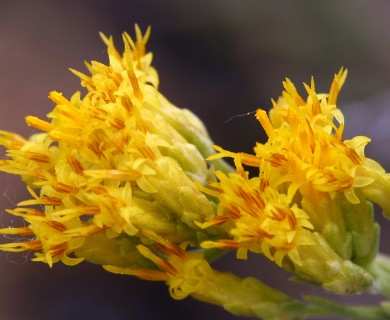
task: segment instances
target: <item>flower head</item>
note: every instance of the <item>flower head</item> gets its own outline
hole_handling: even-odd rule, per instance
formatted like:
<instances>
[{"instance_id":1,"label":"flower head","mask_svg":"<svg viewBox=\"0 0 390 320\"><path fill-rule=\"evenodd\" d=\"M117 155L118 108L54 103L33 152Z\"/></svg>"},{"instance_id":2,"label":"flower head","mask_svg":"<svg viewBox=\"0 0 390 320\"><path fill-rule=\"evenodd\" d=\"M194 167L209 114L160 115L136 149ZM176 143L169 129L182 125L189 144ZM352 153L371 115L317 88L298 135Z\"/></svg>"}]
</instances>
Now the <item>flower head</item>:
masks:
<instances>
[{"instance_id":1,"label":"flower head","mask_svg":"<svg viewBox=\"0 0 390 320\"><path fill-rule=\"evenodd\" d=\"M169 287L169 290L172 297L179 300L197 292L202 292L207 284L214 276L214 272L208 263L204 258L202 252L198 251L186 251L187 244L183 244L182 246L178 246L170 241L159 236L152 231L144 230L148 237L155 241L152 249L144 245L138 245L137 248L140 253L155 264L156 269L122 268L109 265L103 266L106 270L114 273L132 275L145 280L156 281L165 281Z\"/></svg>"},{"instance_id":2,"label":"flower head","mask_svg":"<svg viewBox=\"0 0 390 320\"><path fill-rule=\"evenodd\" d=\"M366 137L356 137L350 140L343 140L344 120L343 115L336 105L337 97L346 77L346 71L341 70L335 77L328 95L316 94L313 80L310 86L304 85L309 97L305 100L299 95L294 86L288 79L284 83L285 90L282 97L277 102L273 101L273 107L270 112L270 116L263 110L259 109L255 115L268 135L268 141L264 144L258 143L254 149L256 158L251 157L249 162L246 155L239 155L243 163L264 168L272 186L285 188L291 200L297 190L301 192L305 189L326 194L333 198L336 192L342 192L351 203L358 203L359 199L354 192L355 188L362 188L374 182L374 177L366 173L374 166L371 160L366 161L364 153L364 146L371 140Z\"/></svg>"},{"instance_id":3,"label":"flower head","mask_svg":"<svg viewBox=\"0 0 390 320\"><path fill-rule=\"evenodd\" d=\"M335 77L328 94L317 94L313 79L310 86L304 85L308 95L307 99L302 98L288 78L284 83L285 91L277 102L273 101L273 107L268 115L264 110L257 110L256 116L269 138L265 143L257 143L252 154L231 152L215 146L219 153L210 157L210 161L222 157L234 158L237 173L227 175L221 172L215 173L219 181L210 184L210 188L199 187L203 192L219 199L218 216L199 225L204 228L221 224L228 237L202 242L202 247L238 248L237 257L246 259L247 251L261 253L285 268L308 280L320 283L331 291L342 292L361 290L371 283L370 276L348 259L364 263L371 262L378 234L370 209L363 194L377 181L381 171L380 166L374 161L365 157L364 148L369 141L367 137L356 137L350 140L343 140L344 118L342 113L336 106L338 95L346 77L346 71L341 70ZM351 221L351 212L361 214L357 219L368 223L364 228L358 223ZM243 166L258 167L258 174L251 178ZM330 265L337 266L331 273L323 266ZM364 238L370 243L363 247ZM313 264L313 255L318 262Z\"/></svg>"},{"instance_id":4,"label":"flower head","mask_svg":"<svg viewBox=\"0 0 390 320\"><path fill-rule=\"evenodd\" d=\"M284 257L287 256L295 262L301 265L301 259L298 252L297 247L301 245L310 245L314 243L305 236L307 230L312 228L308 215L294 204L290 206L287 197L269 186L265 186L259 178L249 178L239 163L237 163L237 173L226 175L221 172L216 173L219 181L211 185L218 190L219 208L221 214L214 219L203 224L204 227L224 223L224 227L233 239L223 239L216 241L206 241L202 243L203 247L238 248L237 257L246 259L248 250L257 253L262 253L281 266ZM210 192L206 188L202 188L206 192ZM216 192L211 191L211 195Z\"/></svg>"},{"instance_id":5,"label":"flower head","mask_svg":"<svg viewBox=\"0 0 390 320\"><path fill-rule=\"evenodd\" d=\"M0 170L20 175L27 184L33 199L22 202L10 214L21 215L28 224L26 228L12 229L14 233L25 234L26 230L33 239L23 243L0 245L2 250L36 250L36 260L52 263L61 260L68 264L80 262L83 257L69 259L73 254L89 254L83 247L95 233L103 233L108 241L123 235L130 237L147 238L142 230L147 229L179 243L186 241L197 242L197 237L204 232L192 221L202 221L215 215L215 205L195 186L194 181L204 184L208 180L209 170L202 153L211 148L211 142L199 119L187 110L178 109L167 101L158 90L159 79L156 70L151 66L152 54L146 52L145 46L149 36L150 29L143 35L136 25L136 40L132 39L127 33L123 35L124 53L120 54L115 47L112 38L101 37L107 46L109 65L94 61L87 65L90 75L72 70L81 80L81 84L88 92L83 96L78 91L69 99L54 90L49 96L56 106L48 115L49 120L43 120L33 116L26 116L27 124L41 131L28 139L8 132L0 132L0 144L6 147L8 159L0 160ZM3 228L0 233L7 234L11 229ZM36 205L43 206L39 211L35 210ZM192 138L196 135L200 136L198 140Z\"/></svg>"}]
</instances>

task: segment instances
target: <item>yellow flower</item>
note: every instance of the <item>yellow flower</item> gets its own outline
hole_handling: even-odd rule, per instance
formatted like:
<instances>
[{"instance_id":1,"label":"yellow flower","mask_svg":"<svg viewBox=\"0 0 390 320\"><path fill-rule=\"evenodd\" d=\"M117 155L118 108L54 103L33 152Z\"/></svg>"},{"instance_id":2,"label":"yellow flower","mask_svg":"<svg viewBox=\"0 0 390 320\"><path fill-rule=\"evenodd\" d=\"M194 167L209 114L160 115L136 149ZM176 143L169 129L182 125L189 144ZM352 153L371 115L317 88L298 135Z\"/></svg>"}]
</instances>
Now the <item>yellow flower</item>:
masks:
<instances>
[{"instance_id":1,"label":"yellow flower","mask_svg":"<svg viewBox=\"0 0 390 320\"><path fill-rule=\"evenodd\" d=\"M257 157L271 163L269 176L276 185L289 183L288 190L289 196L293 197L297 188L307 185L312 189L328 193L332 198L335 192L343 192L351 203L359 203L353 189L365 186L372 182L372 178L360 173L359 167L364 166L364 147L370 140L365 137L356 137L349 141L343 141L342 136L344 125L342 113L336 106L337 95L347 74L341 70L336 76L328 95L316 95L313 80L311 87L305 86L309 96L306 101L297 93L292 83L287 80L284 85L286 90L278 103L274 103L270 120L264 111L258 110L257 117L270 139L264 144L257 144L255 151ZM338 121L340 125L334 124L334 118ZM274 158L282 160L277 162Z\"/></svg>"},{"instance_id":2,"label":"yellow flower","mask_svg":"<svg viewBox=\"0 0 390 320\"><path fill-rule=\"evenodd\" d=\"M85 259L82 257L74 257L68 256L83 245L85 237L101 231L102 229L96 226L83 226L80 220L76 219L60 222L54 220L50 220L45 213L36 209L31 209L19 208L9 212L17 216L21 216L29 224L28 227L12 228L2 229L1 234L17 234L21 236L25 236L30 237L34 234L34 239L29 241L4 244L0 244L0 249L5 251L16 252L28 250L37 252L33 261L39 261L47 263L50 267L56 262L61 261L67 265L72 266L77 264ZM46 200L51 201L48 197Z\"/></svg>"},{"instance_id":3,"label":"yellow flower","mask_svg":"<svg viewBox=\"0 0 390 320\"><path fill-rule=\"evenodd\" d=\"M219 199L218 216L204 223L198 223L203 228L219 225L226 231L227 236L214 240L206 240L200 244L205 248L217 248L226 249L237 248L237 258L247 259L247 252L261 253L278 265L306 280L320 284L328 290L340 294L354 293L366 290L372 283L372 277L360 267L339 256L319 233L314 231L308 214L295 203L290 204L286 195L277 191L258 178L249 178L236 157L237 173L226 175L217 171L218 182L211 183L212 189L199 186L202 191Z\"/></svg>"},{"instance_id":4,"label":"yellow flower","mask_svg":"<svg viewBox=\"0 0 390 320\"><path fill-rule=\"evenodd\" d=\"M294 263L301 264L301 259L297 247L301 245L310 245L314 243L307 235L306 229L313 229L307 214L295 204L290 206L286 196L267 186L264 186L259 178L253 178L249 179L240 164L236 161L238 173L226 175L221 172L217 172L218 182L211 185L218 190L219 208L220 215L214 219L203 224L204 227L216 224L224 223L224 227L233 239L223 239L216 241L206 241L202 243L202 247L238 248L237 254L238 258L246 259L248 250L257 253L262 253L281 267L284 256L288 256ZM207 193L215 196L215 191L202 188Z\"/></svg>"},{"instance_id":5,"label":"yellow flower","mask_svg":"<svg viewBox=\"0 0 390 320\"><path fill-rule=\"evenodd\" d=\"M285 91L277 102L273 101L273 107L268 114L262 109L257 110L256 116L268 136L267 142L255 144L253 156L252 154L230 152L216 146L219 154L210 157L210 159L229 157L237 159L245 165L259 168L259 174L266 184L287 195L288 202L296 203L309 214L311 222L317 231L321 232L330 241L334 243L335 248L342 257L349 259L352 255L351 235L347 234L348 228L345 224L341 206L336 204L345 198L352 205L357 205L367 199L379 204L385 212L390 212L389 198L390 194L390 177L377 162L365 156L364 149L370 139L360 135L349 140L343 140L344 116L336 104L338 95L348 73L342 69L335 77L328 94L316 94L314 81L313 79L310 86L304 84L308 95L306 99L299 95L291 81L287 79L284 83ZM336 245L339 241L346 246Z\"/></svg>"},{"instance_id":6,"label":"yellow flower","mask_svg":"<svg viewBox=\"0 0 390 320\"><path fill-rule=\"evenodd\" d=\"M109 265L104 266L105 270L119 274L133 275L145 280L156 281L164 281L168 284L170 293L173 298L178 300L186 298L187 296L197 292L202 292L207 284L214 276L214 272L208 263L203 257L203 253L199 251L185 251L187 244L179 246L166 239L159 236L152 231L144 230L143 232L148 236L148 238L154 240L153 250L144 245L138 245L137 248L142 255L153 262L158 269L122 268Z\"/></svg>"},{"instance_id":7,"label":"yellow flower","mask_svg":"<svg viewBox=\"0 0 390 320\"><path fill-rule=\"evenodd\" d=\"M373 160L365 157L364 148L371 139L361 136L355 137L350 140L343 140L344 120L342 112L337 108L336 103L339 92L345 80L347 72L341 69L333 81L329 94L316 94L313 79L310 87L304 84L309 97L305 100L299 95L294 86L288 79L284 83L285 90L281 98L277 102L273 101L273 107L270 112L270 116L263 110L259 109L256 114L268 137L268 141L264 143L257 143L254 149L255 155L240 153L230 153L220 148L221 154L210 158L229 156L239 158L243 164L260 168L272 186L285 189L289 199L293 198L298 188L301 193L320 192L333 198L336 192L342 192L351 203L360 203L355 193L356 187L367 191L370 185L380 179L388 181L389 178L379 164Z\"/></svg>"},{"instance_id":8,"label":"yellow flower","mask_svg":"<svg viewBox=\"0 0 390 320\"><path fill-rule=\"evenodd\" d=\"M143 280L156 281L164 281L168 286L171 297L178 300L191 296L198 300L221 306L226 310L236 315L255 316L266 319L286 318L294 318L305 308L302 303L262 283L254 278L246 278L242 279L228 272L220 272L211 268L209 264L205 259L201 251L192 250L184 243L179 246L167 240L148 230L143 230L154 242L151 246L137 245L138 252L154 264L148 268L131 267L125 268L108 265L104 265L105 270L117 274L135 276Z\"/></svg>"},{"instance_id":9,"label":"yellow flower","mask_svg":"<svg viewBox=\"0 0 390 320\"><path fill-rule=\"evenodd\" d=\"M34 135L27 140L18 135L0 131L0 144L6 147L8 159L0 160L0 170L21 176L27 184L34 199L18 204L27 208L11 210L11 214L22 215L36 239L22 244L1 245L0 250L31 250L31 243L35 244L37 260L52 263L61 260L70 265L69 256L76 254L90 254L83 247L96 232L104 234L107 240L107 247L116 246L108 240L121 236L144 238L143 229L151 230L176 242L191 241L196 244L203 232L193 221L204 221L215 216L216 206L195 186L194 181L205 184L208 179L209 170L202 152L207 154L212 147L206 131L199 119L189 111L176 108L165 99L158 90L159 79L156 70L151 66L152 54L146 52L145 46L150 32L149 28L143 37L137 25L135 42L127 33L123 34L124 50L122 56L116 49L111 38L102 37L107 46L109 65L94 61L87 65L91 76L72 70L81 80L81 85L88 89L84 97L77 91L69 100L61 93L53 91L48 97L57 105L48 115L48 121L32 116L25 117L27 124L43 132ZM33 215L35 211L29 207L37 204L44 206L38 219ZM25 228L12 230L22 235ZM0 233L7 234L11 229L3 228ZM96 249L92 260L97 262ZM83 256L74 260L79 263Z\"/></svg>"},{"instance_id":10,"label":"yellow flower","mask_svg":"<svg viewBox=\"0 0 390 320\"><path fill-rule=\"evenodd\" d=\"M230 248L237 249L237 258L247 259L248 252L263 254L279 266L310 282L319 284L328 290L340 294L361 292L372 286L373 278L364 268L380 278L381 268L374 268L379 229L375 223L369 200L375 201L389 212L390 179L381 166L364 155L364 147L370 140L365 137L356 137L350 140L343 140L344 116L335 104L347 74L342 70L336 75L328 94L317 94L313 79L310 86L304 85L309 97L304 101L288 78L284 84L285 90L268 115L264 110L258 110L256 116L268 136L268 142L255 145L254 155L227 151L215 145L216 155L207 132L201 121L188 110L175 107L158 90L159 81L157 72L152 66L152 54L145 51L150 29L143 35L136 25L136 40L123 33L124 53L118 53L111 38L100 35L107 46L109 65L94 61L87 64L90 76L74 70L87 92L84 96L78 91L69 98L54 90L48 96L56 105L46 121L30 115L25 118L28 125L40 131L27 139L13 133L0 131L0 144L6 148L6 158L0 161L0 170L22 176L31 197L7 212L24 220L23 227L0 228L0 234L14 236L15 242L0 244L0 250L13 252L34 251L35 257L31 260L47 263L51 268L57 261L72 266L85 260L102 265L109 272L132 275L145 280L166 282L173 299L183 299L188 296L222 306L233 314L272 319L325 314L322 310L295 300L251 278L241 279L229 273L214 271L208 261ZM224 156L234 158L236 173L223 161ZM244 165L258 168L258 175L250 177Z\"/></svg>"},{"instance_id":11,"label":"yellow flower","mask_svg":"<svg viewBox=\"0 0 390 320\"><path fill-rule=\"evenodd\" d=\"M320 283L331 291L342 293L361 291L371 284L372 279L363 269L348 260L356 258L360 263L368 263L373 259L378 234L377 227L371 218L372 213L361 193L377 181L381 171L379 164L364 156L364 148L370 139L363 137L356 137L350 140L343 140L344 117L336 105L339 92L346 78L346 71L341 70L336 76L328 94L316 94L313 79L310 87L305 85L309 97L305 100L299 95L291 81L286 80L282 98L275 102L269 116L264 110L258 109L256 116L268 136L267 143L256 143L253 154L231 152L215 146L219 153L208 158L212 160L223 157L234 158L237 173L227 175L217 171L218 182L210 183L211 189L200 186L202 191L219 200L218 216L199 225L205 228L220 224L227 233L227 237L201 243L203 247L238 248L237 254L238 258L246 258L248 251L264 254L279 265L307 280ZM244 170L243 165L259 168L258 175L250 178ZM353 212L361 214L356 220L368 222L364 230L360 224L351 221ZM370 243L362 246L365 239Z\"/></svg>"}]
</instances>

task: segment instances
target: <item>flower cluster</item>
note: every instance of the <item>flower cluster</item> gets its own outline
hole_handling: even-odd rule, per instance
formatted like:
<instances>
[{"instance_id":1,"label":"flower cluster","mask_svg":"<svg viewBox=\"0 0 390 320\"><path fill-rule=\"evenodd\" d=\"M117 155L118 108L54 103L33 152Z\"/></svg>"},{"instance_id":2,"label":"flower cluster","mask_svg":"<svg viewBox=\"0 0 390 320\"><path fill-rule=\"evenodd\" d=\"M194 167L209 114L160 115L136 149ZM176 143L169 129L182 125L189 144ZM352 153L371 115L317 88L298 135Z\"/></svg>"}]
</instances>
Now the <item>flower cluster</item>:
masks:
<instances>
[{"instance_id":1,"label":"flower cluster","mask_svg":"<svg viewBox=\"0 0 390 320\"><path fill-rule=\"evenodd\" d=\"M258 253L262 253L281 266L283 258L286 254L294 261L301 265L301 259L296 247L300 245L310 245L315 243L305 236L307 229L313 229L307 214L295 205L290 207L286 197L270 187L261 186L260 180L256 178L250 179L238 162L237 167L238 173L227 176L217 171L218 182L211 185L221 190L221 195L216 194L220 200L220 206L225 214L218 216L211 221L206 222L202 226L225 223L229 233L234 239L223 239L216 241L206 241L202 243L203 247L238 248L237 257L247 259L247 250ZM204 192L213 193L203 187Z\"/></svg>"},{"instance_id":2,"label":"flower cluster","mask_svg":"<svg viewBox=\"0 0 390 320\"><path fill-rule=\"evenodd\" d=\"M378 163L364 156L364 147L371 139L361 136L348 140L343 140L344 118L342 112L336 106L338 95L348 73L342 69L335 77L328 94L316 94L314 79L309 86L304 84L308 97L304 100L289 79L284 82L284 91L282 97L275 101L269 115L262 109L257 110L256 116L268 136L267 143L257 143L252 154L229 152L215 145L219 153L208 158L233 157L236 167L236 173L216 172L218 182L211 183L209 188L200 187L203 191L219 200L218 216L200 225L204 228L220 224L230 237L201 243L203 247L238 248L237 257L247 259L247 251L263 254L276 263L308 280L318 282L333 291L340 292L360 291L372 283L369 274L359 267L369 265L375 255L378 238L378 226L373 222L372 209L367 200L375 201L387 211L388 201L381 201L389 197L388 186L389 176ZM329 269L334 274L341 272L346 280L344 284L334 282L329 275ZM244 165L258 168L258 174L252 177L244 170ZM330 267L331 261L337 268ZM320 267L318 260L326 267ZM380 184L381 188L373 187Z\"/></svg>"},{"instance_id":3,"label":"flower cluster","mask_svg":"<svg viewBox=\"0 0 390 320\"><path fill-rule=\"evenodd\" d=\"M24 218L28 225L20 228L5 228L0 230L0 234L17 234L27 237L26 241L1 245L0 249L11 251L34 250L36 256L33 260L45 262L52 266L53 262L61 261L70 266L85 260L101 261L111 246L126 246L125 234L130 240L133 252L138 242L152 241L143 230L155 233L179 244L186 241L195 245L204 232L194 225L194 221L203 221L215 216L215 204L207 199L195 185L194 181L205 184L210 171L201 153L211 149L211 143L202 124L191 112L174 107L158 91L158 74L151 65L152 55L144 50L150 30L144 36L136 26L136 42L124 33L124 55L118 53L111 38L102 37L108 48L109 66L95 61L87 65L91 76L72 70L81 80L81 84L87 91L83 98L79 91L69 99L57 92L51 92L49 97L56 105L53 111L48 114L49 121L30 116L25 117L27 124L41 131L27 140L16 134L1 132L0 143L7 148L8 159L1 160L0 167L2 171L20 175L27 184L33 199L20 202L10 213ZM120 264L139 264L122 256L113 259ZM91 250L91 243L96 244L99 238L99 245Z\"/></svg>"},{"instance_id":4,"label":"flower cluster","mask_svg":"<svg viewBox=\"0 0 390 320\"><path fill-rule=\"evenodd\" d=\"M337 105L338 96L348 73L342 69L336 74L328 94L317 94L313 80L305 87L308 98L303 98L288 78L284 83L284 92L269 112L259 109L255 114L268 137L265 143L256 143L253 154L228 151L213 145L202 122L189 110L176 108L158 90L159 81L157 71L151 66L152 54L145 51L150 29L143 36L137 25L135 41L126 32L123 36L124 52L120 55L111 39L101 35L107 47L109 65L94 61L87 63L89 75L73 70L87 93L77 92L69 98L54 90L48 97L56 104L46 121L30 115L25 118L28 125L40 131L27 139L13 133L0 131L0 145L6 148L6 158L0 161L0 171L21 175L32 198L20 202L9 213L24 219L24 226L1 228L0 235L17 235L16 242L0 243L0 250L13 252L32 251L36 254L32 260L47 263L51 268L57 261L73 267L84 260L101 265L109 272L131 275L146 280L167 282L172 298L182 299L188 296L219 305L234 314L269 319L285 319L336 314L364 318L368 310L375 319L387 319L390 314L388 304L369 309L340 306L323 299L310 298L304 303L271 288L254 278L241 279L233 274L212 269L209 262L229 249L236 249L238 259L248 259L249 253L261 254L302 279L338 294L356 293L372 289L390 297L390 259L378 253L379 227L374 219L372 202L378 204L386 216L390 215L390 176L377 162L364 156L364 148L371 139L360 136L344 140L344 117ZM235 170L225 162L223 158L233 158ZM254 168L255 174L248 174L247 167Z\"/></svg>"}]
</instances>

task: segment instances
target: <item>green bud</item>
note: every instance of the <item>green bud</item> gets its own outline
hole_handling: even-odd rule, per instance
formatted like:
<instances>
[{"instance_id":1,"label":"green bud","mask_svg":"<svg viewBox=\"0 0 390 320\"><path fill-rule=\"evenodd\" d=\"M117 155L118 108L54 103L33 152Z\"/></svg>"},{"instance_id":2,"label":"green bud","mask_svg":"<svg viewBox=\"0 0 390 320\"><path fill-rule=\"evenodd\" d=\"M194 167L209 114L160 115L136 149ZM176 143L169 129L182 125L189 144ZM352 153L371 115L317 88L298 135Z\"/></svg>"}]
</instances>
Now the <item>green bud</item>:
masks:
<instances>
[{"instance_id":1,"label":"green bud","mask_svg":"<svg viewBox=\"0 0 390 320\"><path fill-rule=\"evenodd\" d=\"M390 177L389 173L386 173L382 167L377 163L373 160L367 159L366 161L370 160L367 165L371 170L366 169L366 174L371 176L374 179L372 183L362 188L363 195L369 200L373 202L378 204L381 208L385 217L390 218Z\"/></svg>"},{"instance_id":2,"label":"green bud","mask_svg":"<svg viewBox=\"0 0 390 320\"><path fill-rule=\"evenodd\" d=\"M172 159L164 157L157 160L160 172L155 176L148 177L148 183L155 188L157 192L154 194L154 198L172 210L180 220L192 228L199 230L194 221L202 222L215 216L216 212L216 205L211 201L198 189L190 178L182 171L177 162Z\"/></svg>"},{"instance_id":3,"label":"green bud","mask_svg":"<svg viewBox=\"0 0 390 320\"><path fill-rule=\"evenodd\" d=\"M212 147L212 143L207 131L202 121L193 113L187 109L178 108L171 103L164 97L160 93L159 98L160 105L159 109L162 115L169 124L173 127L190 143L196 146L202 155L206 157L214 153L214 149Z\"/></svg>"},{"instance_id":4,"label":"green bud","mask_svg":"<svg viewBox=\"0 0 390 320\"><path fill-rule=\"evenodd\" d=\"M215 153L212 141L203 122L193 113L190 110L178 108L168 101L165 97L160 94L159 99L160 105L159 110L164 118L181 136L185 138L187 142L195 146L203 157L206 158ZM209 162L209 164L215 167L215 168L224 172L231 172L235 170L222 159L217 159Z\"/></svg>"},{"instance_id":5,"label":"green bud","mask_svg":"<svg viewBox=\"0 0 390 320\"><path fill-rule=\"evenodd\" d=\"M132 267L134 268L146 265L150 265L150 261L143 257L135 247L141 242L137 237L131 237L124 235L115 238L109 239L103 231L94 235L87 237L82 247L78 248L75 252L76 256L81 257L90 262L95 264L104 265L108 264L124 268Z\"/></svg>"},{"instance_id":6,"label":"green bud","mask_svg":"<svg viewBox=\"0 0 390 320\"><path fill-rule=\"evenodd\" d=\"M372 284L372 276L362 268L348 260L344 260L338 256L324 238L318 233L310 233L308 230L308 238L311 234L311 240L316 244L298 246L297 248L302 261L302 264L294 263L286 259L284 263L283 267L290 271L294 272L300 278L307 281L316 283L322 286L327 290L339 294L351 294L366 291Z\"/></svg>"},{"instance_id":7,"label":"green bud","mask_svg":"<svg viewBox=\"0 0 390 320\"><path fill-rule=\"evenodd\" d=\"M358 204L353 204L346 200L342 201L342 207L344 218L352 236L353 255L351 259L354 263L364 267L370 264L375 257L378 251L379 237L379 225L374 220L374 214L373 205L362 196L361 192L355 191L360 200Z\"/></svg>"},{"instance_id":8,"label":"green bud","mask_svg":"<svg viewBox=\"0 0 390 320\"><path fill-rule=\"evenodd\" d=\"M344 220L343 211L341 204L341 200L344 196L341 194L336 194L333 200L328 194L310 189L303 192L302 208L310 215L310 221L313 225L316 231L322 235L333 250L343 259L349 260L352 256L352 237L348 229Z\"/></svg>"},{"instance_id":9,"label":"green bud","mask_svg":"<svg viewBox=\"0 0 390 320\"><path fill-rule=\"evenodd\" d=\"M209 171L206 164L205 160L196 147L192 144L177 142L175 144L162 150L162 154L166 156L176 160L182 169L193 181L197 181L204 185L206 184L209 175Z\"/></svg>"}]
</instances>

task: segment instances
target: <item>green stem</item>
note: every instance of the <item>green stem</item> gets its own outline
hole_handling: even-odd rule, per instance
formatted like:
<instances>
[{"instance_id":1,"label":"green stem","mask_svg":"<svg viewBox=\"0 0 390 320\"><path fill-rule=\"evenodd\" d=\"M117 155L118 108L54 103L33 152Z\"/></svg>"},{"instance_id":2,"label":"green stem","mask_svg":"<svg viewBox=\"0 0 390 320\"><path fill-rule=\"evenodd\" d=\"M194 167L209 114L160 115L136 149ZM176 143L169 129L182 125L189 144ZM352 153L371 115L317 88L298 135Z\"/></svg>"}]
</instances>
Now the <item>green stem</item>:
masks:
<instances>
[{"instance_id":1,"label":"green stem","mask_svg":"<svg viewBox=\"0 0 390 320\"><path fill-rule=\"evenodd\" d=\"M390 315L386 311L385 309L380 306L356 306L342 305L333 301L321 297L313 296L306 296L305 299L310 303L320 308L325 311L328 311L328 315L341 316L346 319L351 319L360 320L358 319L367 320L375 320L390 319Z\"/></svg>"},{"instance_id":2,"label":"green stem","mask_svg":"<svg viewBox=\"0 0 390 320\"><path fill-rule=\"evenodd\" d=\"M390 319L389 307L390 303L385 302L377 306L358 306L344 305L325 298L314 296L306 296L304 302L291 297L273 288L266 285L255 278L250 277L242 279L230 273L219 272L214 270L213 276L206 279L198 290L191 295L201 301L221 306L227 311L235 315L240 316L256 317L260 319L269 320L276 320L309 319L338 316L344 319L379 320Z\"/></svg>"},{"instance_id":3,"label":"green stem","mask_svg":"<svg viewBox=\"0 0 390 320\"><path fill-rule=\"evenodd\" d=\"M246 316L272 320L281 319L297 319L303 316L307 317L324 316L329 315L328 311L313 305L308 306L304 303L266 285L256 279L251 277L242 279L230 273L219 272L214 270L214 276L209 278L204 282L202 287L191 295L197 299L209 303L219 305L232 314L239 316Z\"/></svg>"}]
</instances>

